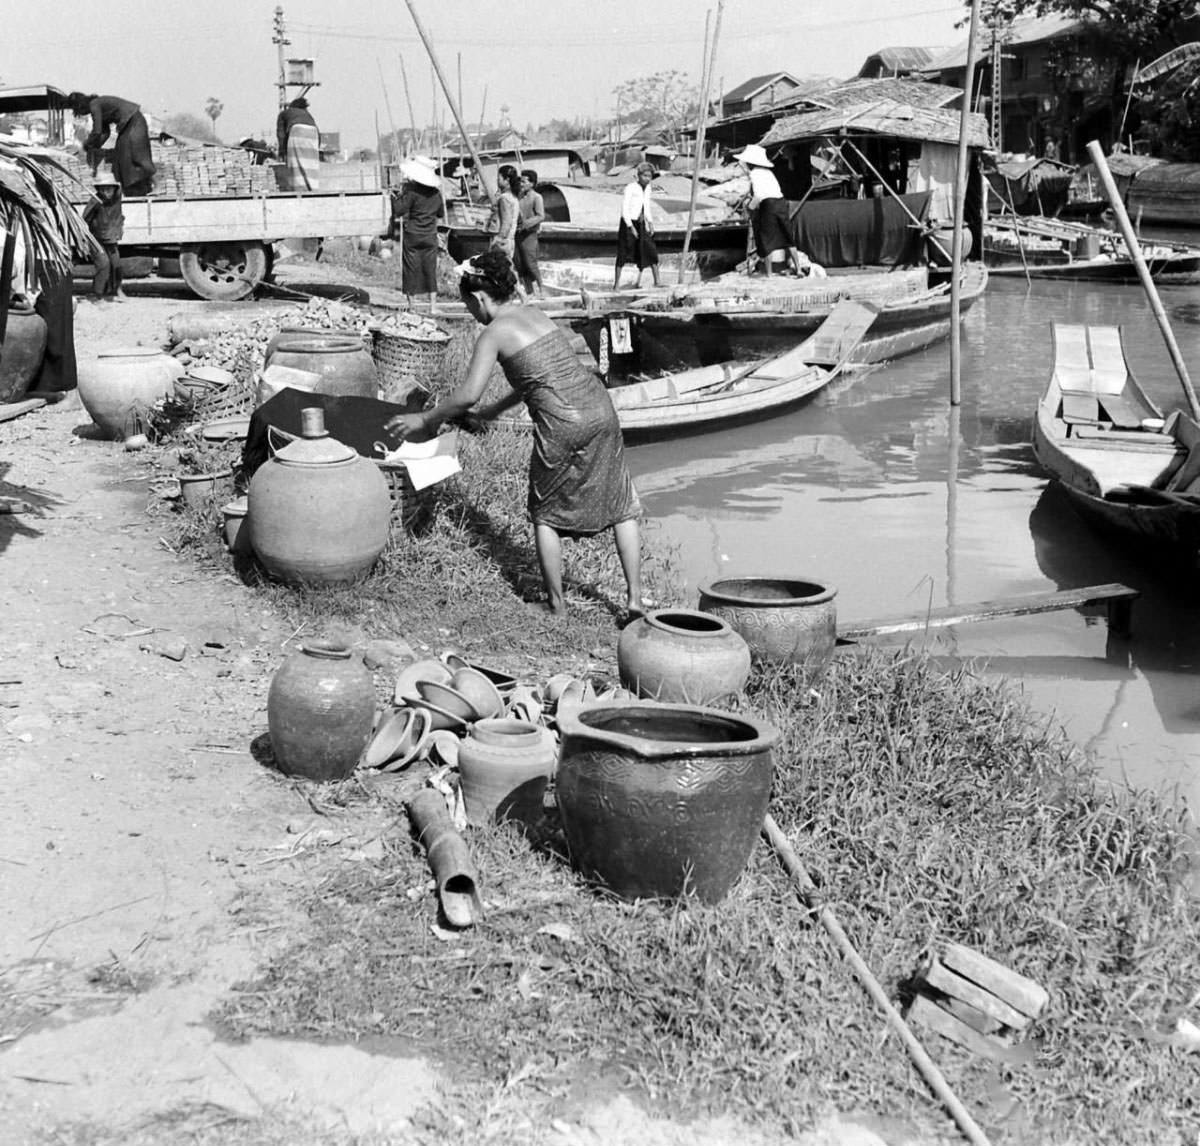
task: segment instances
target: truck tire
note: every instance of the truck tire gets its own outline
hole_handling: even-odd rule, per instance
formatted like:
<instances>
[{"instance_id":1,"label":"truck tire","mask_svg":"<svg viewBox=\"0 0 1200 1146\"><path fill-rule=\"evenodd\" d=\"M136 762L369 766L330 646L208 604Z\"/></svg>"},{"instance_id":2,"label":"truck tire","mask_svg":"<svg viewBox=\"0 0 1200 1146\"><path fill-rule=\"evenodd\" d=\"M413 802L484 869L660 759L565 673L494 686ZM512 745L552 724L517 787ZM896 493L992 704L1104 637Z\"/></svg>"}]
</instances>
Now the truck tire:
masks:
<instances>
[{"instance_id":1,"label":"truck tire","mask_svg":"<svg viewBox=\"0 0 1200 1146\"><path fill-rule=\"evenodd\" d=\"M181 248L179 264L183 279L191 290L202 298L219 301L233 301L247 297L263 279L268 269L267 253L262 243L255 241L233 241L187 244Z\"/></svg>"}]
</instances>

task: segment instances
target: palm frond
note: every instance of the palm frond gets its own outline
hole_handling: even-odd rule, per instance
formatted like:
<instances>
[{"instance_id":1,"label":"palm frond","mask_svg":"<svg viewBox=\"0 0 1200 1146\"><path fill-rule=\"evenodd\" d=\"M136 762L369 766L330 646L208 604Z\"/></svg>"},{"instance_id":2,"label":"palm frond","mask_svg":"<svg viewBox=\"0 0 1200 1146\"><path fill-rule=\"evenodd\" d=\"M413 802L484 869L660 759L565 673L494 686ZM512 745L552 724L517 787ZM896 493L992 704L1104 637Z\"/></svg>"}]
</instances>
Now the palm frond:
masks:
<instances>
[{"instance_id":1,"label":"palm frond","mask_svg":"<svg viewBox=\"0 0 1200 1146\"><path fill-rule=\"evenodd\" d=\"M1200 42L1189 42L1171 50L1136 71L1131 83L1138 85L1160 77L1187 63L1200 58Z\"/></svg>"}]
</instances>

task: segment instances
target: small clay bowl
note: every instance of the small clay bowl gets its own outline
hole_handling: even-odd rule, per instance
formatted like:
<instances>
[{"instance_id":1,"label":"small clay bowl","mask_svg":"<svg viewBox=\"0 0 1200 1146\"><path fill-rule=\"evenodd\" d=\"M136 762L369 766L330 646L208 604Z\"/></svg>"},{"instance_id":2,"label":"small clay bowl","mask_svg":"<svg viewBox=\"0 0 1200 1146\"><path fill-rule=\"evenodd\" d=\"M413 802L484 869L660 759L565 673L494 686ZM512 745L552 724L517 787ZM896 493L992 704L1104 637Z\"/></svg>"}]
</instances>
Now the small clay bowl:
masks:
<instances>
[{"instance_id":1,"label":"small clay bowl","mask_svg":"<svg viewBox=\"0 0 1200 1146\"><path fill-rule=\"evenodd\" d=\"M455 672L451 684L460 693L470 702L482 718L496 717L502 714L504 707L504 702L500 693L490 679L478 670L470 667L462 667Z\"/></svg>"},{"instance_id":2,"label":"small clay bowl","mask_svg":"<svg viewBox=\"0 0 1200 1146\"><path fill-rule=\"evenodd\" d=\"M384 715L364 754L364 762L368 767L377 768L415 755L415 750L428 731L429 715L427 710L406 707L392 710Z\"/></svg>"},{"instance_id":3,"label":"small clay bowl","mask_svg":"<svg viewBox=\"0 0 1200 1146\"><path fill-rule=\"evenodd\" d=\"M506 694L518 685L517 677L486 666L472 664L458 653L448 650L441 654L441 661L454 672L467 668L472 669L486 677L501 694Z\"/></svg>"},{"instance_id":4,"label":"small clay bowl","mask_svg":"<svg viewBox=\"0 0 1200 1146\"><path fill-rule=\"evenodd\" d=\"M466 723L472 723L480 718L481 714L469 698L450 685L428 680L422 680L417 683L417 691L426 703L431 702L441 709L454 715Z\"/></svg>"},{"instance_id":5,"label":"small clay bowl","mask_svg":"<svg viewBox=\"0 0 1200 1146\"><path fill-rule=\"evenodd\" d=\"M467 723L453 713L448 711L416 694L411 694L398 698L408 707L426 710L430 716L429 734L426 738L427 744L433 732L444 730L455 732L465 731Z\"/></svg>"},{"instance_id":6,"label":"small clay bowl","mask_svg":"<svg viewBox=\"0 0 1200 1146\"><path fill-rule=\"evenodd\" d=\"M416 693L417 683L423 680L429 680L447 684L452 680L453 672L440 661L432 658L427 658L412 662L399 672L396 680L394 697L397 702L402 702Z\"/></svg>"}]
</instances>

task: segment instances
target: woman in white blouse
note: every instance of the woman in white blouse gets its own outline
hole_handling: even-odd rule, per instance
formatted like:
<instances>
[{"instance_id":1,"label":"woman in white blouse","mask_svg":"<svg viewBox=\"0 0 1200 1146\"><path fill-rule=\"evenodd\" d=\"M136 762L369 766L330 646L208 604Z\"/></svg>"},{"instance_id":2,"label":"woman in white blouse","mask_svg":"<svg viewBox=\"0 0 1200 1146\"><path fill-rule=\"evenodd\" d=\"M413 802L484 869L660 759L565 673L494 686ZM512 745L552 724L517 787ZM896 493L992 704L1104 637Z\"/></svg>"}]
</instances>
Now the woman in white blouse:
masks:
<instances>
[{"instance_id":1,"label":"woman in white blouse","mask_svg":"<svg viewBox=\"0 0 1200 1146\"><path fill-rule=\"evenodd\" d=\"M641 162L636 169L636 181L627 185L624 192L617 242L617 250L613 290L619 289L622 268L627 263L635 263L638 268L638 285L640 286L642 271L648 267L652 270L654 286L660 286L659 259L653 236L653 226L650 208L651 203L650 186L658 170L649 162Z\"/></svg>"}]
</instances>

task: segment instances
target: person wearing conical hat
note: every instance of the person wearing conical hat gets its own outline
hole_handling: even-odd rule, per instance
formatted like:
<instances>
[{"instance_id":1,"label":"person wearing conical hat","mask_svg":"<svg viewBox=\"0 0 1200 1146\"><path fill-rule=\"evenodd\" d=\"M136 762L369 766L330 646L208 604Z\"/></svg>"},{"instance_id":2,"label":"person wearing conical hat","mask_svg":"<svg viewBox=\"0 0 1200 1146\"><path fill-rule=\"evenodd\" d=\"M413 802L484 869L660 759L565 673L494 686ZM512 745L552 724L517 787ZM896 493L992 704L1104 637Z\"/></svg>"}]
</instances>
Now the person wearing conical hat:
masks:
<instances>
[{"instance_id":1,"label":"person wearing conical hat","mask_svg":"<svg viewBox=\"0 0 1200 1146\"><path fill-rule=\"evenodd\" d=\"M412 299L418 296L427 296L430 310L434 309L437 291L438 223L443 213L441 181L432 159L422 156L414 156L400 165L400 172L405 181L401 192L393 197L393 221L401 227L402 273L402 290Z\"/></svg>"},{"instance_id":2,"label":"person wearing conical hat","mask_svg":"<svg viewBox=\"0 0 1200 1146\"><path fill-rule=\"evenodd\" d=\"M777 179L772 170L773 164L763 147L757 144L750 144L734 157L749 177L751 188L751 206L756 250L766 276L772 275L772 253L784 249L796 275L801 277L805 273L799 250L795 246L789 230L787 204Z\"/></svg>"},{"instance_id":3,"label":"person wearing conical hat","mask_svg":"<svg viewBox=\"0 0 1200 1146\"><path fill-rule=\"evenodd\" d=\"M113 299L123 303L127 298L122 288L119 245L123 237L124 219L122 201L122 189L117 179L111 172L102 171L94 178L94 197L84 210L83 216L97 244L93 254L94 275L93 280L93 300L97 302Z\"/></svg>"}]
</instances>

